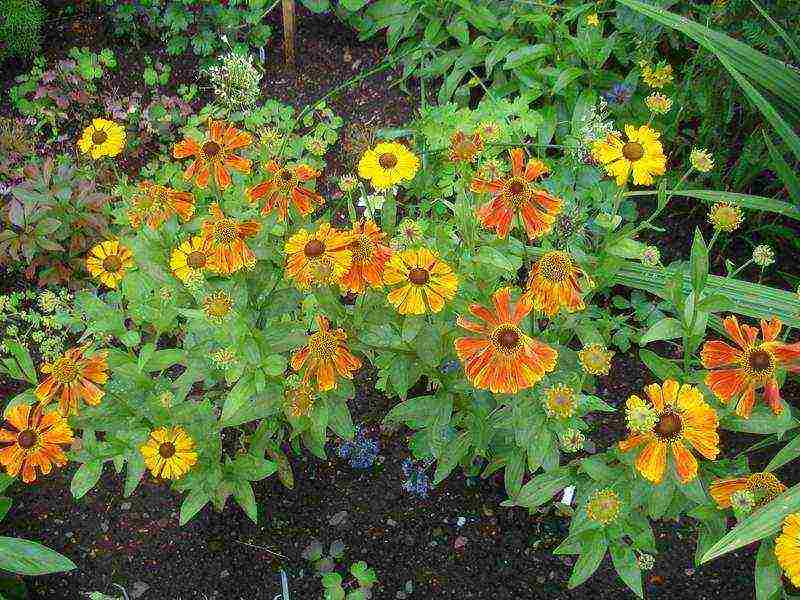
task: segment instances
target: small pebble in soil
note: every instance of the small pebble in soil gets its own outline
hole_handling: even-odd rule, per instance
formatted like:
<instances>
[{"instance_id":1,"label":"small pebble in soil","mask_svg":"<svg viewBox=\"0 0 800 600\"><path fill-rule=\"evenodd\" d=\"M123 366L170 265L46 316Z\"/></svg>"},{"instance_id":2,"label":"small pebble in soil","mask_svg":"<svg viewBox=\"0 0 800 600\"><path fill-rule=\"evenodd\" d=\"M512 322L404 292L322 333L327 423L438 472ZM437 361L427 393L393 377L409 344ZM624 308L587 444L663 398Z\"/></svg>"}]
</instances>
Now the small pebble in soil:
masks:
<instances>
[{"instance_id":1,"label":"small pebble in soil","mask_svg":"<svg viewBox=\"0 0 800 600\"><path fill-rule=\"evenodd\" d=\"M348 515L347 511L343 510L336 513L330 518L329 523L332 526L338 526L344 524Z\"/></svg>"}]
</instances>

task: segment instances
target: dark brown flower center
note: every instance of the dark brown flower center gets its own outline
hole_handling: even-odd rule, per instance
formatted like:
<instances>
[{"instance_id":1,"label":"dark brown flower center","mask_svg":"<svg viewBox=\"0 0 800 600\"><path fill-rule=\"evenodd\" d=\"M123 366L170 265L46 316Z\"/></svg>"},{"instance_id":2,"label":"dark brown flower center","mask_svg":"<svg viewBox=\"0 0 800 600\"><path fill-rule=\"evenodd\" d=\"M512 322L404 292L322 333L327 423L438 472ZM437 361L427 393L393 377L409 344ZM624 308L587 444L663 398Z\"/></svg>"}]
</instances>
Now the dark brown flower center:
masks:
<instances>
[{"instance_id":1,"label":"dark brown flower center","mask_svg":"<svg viewBox=\"0 0 800 600\"><path fill-rule=\"evenodd\" d=\"M430 277L429 272L425 269L416 267L418 268L412 268L409 272L408 278L411 283L415 285L425 285L429 281Z\"/></svg>"},{"instance_id":2,"label":"dark brown flower center","mask_svg":"<svg viewBox=\"0 0 800 600\"><path fill-rule=\"evenodd\" d=\"M35 446L38 440L38 436L37 432L31 429L27 429L20 432L17 438L17 442L20 447L24 449L29 449Z\"/></svg>"},{"instance_id":3,"label":"dark brown flower center","mask_svg":"<svg viewBox=\"0 0 800 600\"><path fill-rule=\"evenodd\" d=\"M201 251L193 251L187 255L187 265L193 268L198 269L203 268L206 263L206 254Z\"/></svg>"},{"instance_id":4,"label":"dark brown flower center","mask_svg":"<svg viewBox=\"0 0 800 600\"><path fill-rule=\"evenodd\" d=\"M108 138L108 134L104 131L100 130L96 131L92 134L92 143L95 145L100 145L106 142Z\"/></svg>"},{"instance_id":5,"label":"dark brown flower center","mask_svg":"<svg viewBox=\"0 0 800 600\"><path fill-rule=\"evenodd\" d=\"M115 255L110 255L112 256L108 256L104 259L102 264L105 271L112 273L118 272L122 266L122 262L119 257Z\"/></svg>"},{"instance_id":6,"label":"dark brown flower center","mask_svg":"<svg viewBox=\"0 0 800 600\"><path fill-rule=\"evenodd\" d=\"M215 244L220 245L231 243L238 237L238 227L237 223L229 219L220 219L214 223L213 232L213 236Z\"/></svg>"},{"instance_id":7,"label":"dark brown flower center","mask_svg":"<svg viewBox=\"0 0 800 600\"><path fill-rule=\"evenodd\" d=\"M206 141L202 147L202 153L208 158L213 158L219 154L221 150L221 146L217 143L212 141Z\"/></svg>"},{"instance_id":8,"label":"dark brown flower center","mask_svg":"<svg viewBox=\"0 0 800 600\"><path fill-rule=\"evenodd\" d=\"M351 244L350 248L353 256L353 261L362 263L370 261L374 254L376 249L376 245L368 235L361 235Z\"/></svg>"},{"instance_id":9,"label":"dark brown flower center","mask_svg":"<svg viewBox=\"0 0 800 600\"><path fill-rule=\"evenodd\" d=\"M170 442L162 442L159 447L159 453L162 458L167 459L173 457L176 453L176 449L174 443Z\"/></svg>"},{"instance_id":10,"label":"dark brown flower center","mask_svg":"<svg viewBox=\"0 0 800 600\"><path fill-rule=\"evenodd\" d=\"M628 160L634 162L640 160L644 155L644 149L643 145L637 142L628 142L623 146L622 151L623 156Z\"/></svg>"},{"instance_id":11,"label":"dark brown flower center","mask_svg":"<svg viewBox=\"0 0 800 600\"><path fill-rule=\"evenodd\" d=\"M671 412L667 412L660 416L654 427L654 433L659 437L665 440L673 439L681 433L682 429L682 420L678 414Z\"/></svg>"},{"instance_id":12,"label":"dark brown flower center","mask_svg":"<svg viewBox=\"0 0 800 600\"><path fill-rule=\"evenodd\" d=\"M379 163L381 167L385 169L389 169L394 167L398 164L397 157L392 153L382 153L379 158Z\"/></svg>"},{"instance_id":13,"label":"dark brown flower center","mask_svg":"<svg viewBox=\"0 0 800 600\"><path fill-rule=\"evenodd\" d=\"M320 256L324 253L325 249L325 244L321 241L316 239L312 239L305 245L304 252L307 257L311 258L315 258Z\"/></svg>"},{"instance_id":14,"label":"dark brown flower center","mask_svg":"<svg viewBox=\"0 0 800 600\"><path fill-rule=\"evenodd\" d=\"M505 348L510 349L516 346L519 341L519 334L514 330L508 329L499 333L497 340L499 345Z\"/></svg>"},{"instance_id":15,"label":"dark brown flower center","mask_svg":"<svg viewBox=\"0 0 800 600\"><path fill-rule=\"evenodd\" d=\"M526 186L521 180L515 179L510 182L508 188L511 193L517 195L522 194L526 190Z\"/></svg>"},{"instance_id":16,"label":"dark brown flower center","mask_svg":"<svg viewBox=\"0 0 800 600\"><path fill-rule=\"evenodd\" d=\"M748 358L748 362L752 370L757 373L765 373L773 371L773 357L768 351L761 349L750 352Z\"/></svg>"}]
</instances>

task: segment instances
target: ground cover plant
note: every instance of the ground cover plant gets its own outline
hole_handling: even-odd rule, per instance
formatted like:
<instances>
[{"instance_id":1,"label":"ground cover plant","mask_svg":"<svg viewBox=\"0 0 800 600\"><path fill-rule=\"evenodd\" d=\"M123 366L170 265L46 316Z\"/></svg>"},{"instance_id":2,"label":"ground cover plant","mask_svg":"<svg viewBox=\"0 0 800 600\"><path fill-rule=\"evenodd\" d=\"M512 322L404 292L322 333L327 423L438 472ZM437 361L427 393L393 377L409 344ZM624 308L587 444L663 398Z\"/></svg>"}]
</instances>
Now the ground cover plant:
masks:
<instances>
[{"instance_id":1,"label":"ground cover plant","mask_svg":"<svg viewBox=\"0 0 800 600\"><path fill-rule=\"evenodd\" d=\"M271 559L284 576L292 559L253 537L287 497L299 505L316 473L337 465L364 480L380 478L395 451L395 505L443 506L475 486L494 486L475 517L452 517L454 557L470 551L469 526L490 538L502 512L512 533L536 523L536 537L522 539L527 561L552 550L563 570L548 593L653 596L675 593L659 583L655 565L683 560L694 568L747 546L751 575L730 593L762 600L793 597L800 582L797 409L800 309L796 266L782 249L800 217L796 164L800 159L797 15L781 3L771 12L757 3L562 2L503 3L494 11L485 2L303 1L328 24L338 19L364 40L386 31L386 46L368 66L347 58L347 75L293 106L279 97L261 52L276 21L277 4L185 1L96 5L108 28L103 47L74 46L55 56L36 56L7 84L2 125L0 263L10 282L0 300L0 370L5 382L0 448L4 490L21 495L59 481L79 507L102 495L117 512L143 496L173 505L176 518L157 525L197 532L198 523L219 512L249 533L234 542ZM332 533L353 518L347 503L312 537L280 524L301 560L295 579L309 572L309 597L352 599L462 594L457 578L444 586L435 570L402 581L366 551ZM71 597L74 586L37 590L37 575L77 569L78 555L57 553L57 540L1 537L0 570L17 573L0 592L11 597ZM416 106L403 120L367 119L338 99L386 75ZM203 597L205 586L168 591L169 581L91 580L90 597ZM133 70L113 43L118 33L162 45L161 53L143 50ZM511 598L549 580L528 579L520 562L501 572ZM682 546L664 545L664 526L687 536ZM709 82L723 76L731 83L724 93ZM6 27L39 29L6 16ZM380 410L363 410L373 396L381 399ZM361 542L383 529L371 522Z\"/></svg>"}]
</instances>

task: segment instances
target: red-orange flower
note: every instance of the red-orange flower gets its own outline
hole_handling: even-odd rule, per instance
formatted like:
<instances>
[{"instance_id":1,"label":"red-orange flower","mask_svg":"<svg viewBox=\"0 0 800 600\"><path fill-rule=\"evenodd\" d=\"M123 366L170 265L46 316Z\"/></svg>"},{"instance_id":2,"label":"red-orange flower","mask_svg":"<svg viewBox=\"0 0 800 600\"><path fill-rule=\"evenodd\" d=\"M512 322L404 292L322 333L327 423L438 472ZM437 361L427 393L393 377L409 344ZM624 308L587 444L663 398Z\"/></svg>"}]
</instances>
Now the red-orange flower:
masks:
<instances>
[{"instance_id":1,"label":"red-orange flower","mask_svg":"<svg viewBox=\"0 0 800 600\"><path fill-rule=\"evenodd\" d=\"M45 413L41 404L17 405L7 411L5 426L0 429L0 461L9 476L16 477L21 471L23 483L35 482L37 469L45 475L50 473L53 465L62 466L68 462L61 445L71 444L73 438L73 434L64 417L55 410Z\"/></svg>"},{"instance_id":2,"label":"red-orange flower","mask_svg":"<svg viewBox=\"0 0 800 600\"><path fill-rule=\"evenodd\" d=\"M267 169L272 175L269 179L247 190L246 195L251 202L255 203L260 201L262 205L262 214L267 214L277 208L281 221L285 221L290 200L303 217L309 214L319 205L324 203L323 198L314 191L300 184L315 180L320 173L308 165L302 164L292 168L282 167L275 160L268 162Z\"/></svg>"},{"instance_id":3,"label":"red-orange flower","mask_svg":"<svg viewBox=\"0 0 800 600\"><path fill-rule=\"evenodd\" d=\"M518 214L530 239L535 239L543 236L551 230L556 218L562 208L562 200L553 196L546 191L535 187L532 183L550 171L542 161L531 159L525 165L523 150L517 147L509 152L511 158L512 172L510 177L494 179L490 181L478 178L473 179L470 187L473 192L490 193L493 197L490 201L477 208L476 213L478 219L484 227L495 230L500 238L506 238Z\"/></svg>"},{"instance_id":4,"label":"red-orange flower","mask_svg":"<svg viewBox=\"0 0 800 600\"><path fill-rule=\"evenodd\" d=\"M726 509L732 506L732 497L735 493L745 491L752 494L757 507L760 507L770 502L786 490L786 486L773 474L769 472L757 472L745 477L738 477L714 481L709 488L709 493L720 509Z\"/></svg>"},{"instance_id":5,"label":"red-orange flower","mask_svg":"<svg viewBox=\"0 0 800 600\"><path fill-rule=\"evenodd\" d=\"M756 398L756 390L763 388L763 398L777 416L783 409L776 373L782 367L794 372L800 371L800 344L786 344L776 340L782 327L781 321L775 318L768 321L761 319L760 324L763 341L758 340L759 328L740 324L735 316L728 316L723 321L724 329L739 348L734 347L722 341L706 341L701 351L701 360L704 367L711 370L706 375L705 382L715 395L726 403L737 400L736 414L746 419L750 417Z\"/></svg>"},{"instance_id":6,"label":"red-orange flower","mask_svg":"<svg viewBox=\"0 0 800 600\"><path fill-rule=\"evenodd\" d=\"M349 246L352 256L352 262L348 272L341 278L340 285L343 290L356 293L360 293L369 286L379 288L382 284L382 279L385 265L392 254L392 250L384 244L385 235L372 220L362 220L354 225L352 231L352 241Z\"/></svg>"},{"instance_id":7,"label":"red-orange flower","mask_svg":"<svg viewBox=\"0 0 800 600\"><path fill-rule=\"evenodd\" d=\"M531 311L532 306L527 296L523 296L513 307L510 303L510 288L502 288L493 294L493 310L478 304L471 304L469 311L482 322L478 323L459 316L456 324L477 335L455 339L454 343L458 357L464 364L467 378L479 389L487 389L493 392L514 394L523 389L531 387L543 378L545 374L555 369L558 353L550 347L524 334L518 324Z\"/></svg>"},{"instance_id":8,"label":"red-orange flower","mask_svg":"<svg viewBox=\"0 0 800 600\"><path fill-rule=\"evenodd\" d=\"M35 388L35 395L43 405L57 399L61 415L77 414L79 399L90 405L98 405L105 393L97 384L103 384L108 380L106 359L108 354L105 350L86 356L87 345L68 350L53 363L44 363L41 367L41 372L49 375Z\"/></svg>"},{"instance_id":9,"label":"red-orange flower","mask_svg":"<svg viewBox=\"0 0 800 600\"><path fill-rule=\"evenodd\" d=\"M317 316L318 332L309 335L307 344L292 355L291 366L297 373L304 369L303 382L316 381L316 386L319 391L326 391L337 387L336 374L352 380L355 371L361 367L361 360L350 353L345 343L348 335L341 329L331 330L329 320L323 316Z\"/></svg>"},{"instance_id":10,"label":"red-orange flower","mask_svg":"<svg viewBox=\"0 0 800 600\"><path fill-rule=\"evenodd\" d=\"M195 209L195 198L192 193L178 190L153 183L149 181L142 181L139 185L139 191L133 196L128 216L131 226L135 229L140 227L143 222L152 229L157 229L174 214L178 214L182 221L186 222L193 216Z\"/></svg>"},{"instance_id":11,"label":"red-orange flower","mask_svg":"<svg viewBox=\"0 0 800 600\"><path fill-rule=\"evenodd\" d=\"M473 162L477 156L484 148L484 142L480 132L476 131L469 137L462 131L458 130L451 138L450 142L449 159L453 162Z\"/></svg>"},{"instance_id":12,"label":"red-orange flower","mask_svg":"<svg viewBox=\"0 0 800 600\"><path fill-rule=\"evenodd\" d=\"M209 134L204 140L198 141L189 137L176 144L173 149L173 157L180 159L194 156L194 160L184 173L184 179L189 180L195 177L197 186L204 189L207 185L209 177L212 173L219 188L224 191L230 184L231 179L228 167L246 174L251 172L252 161L233 153L235 150L249 146L252 142L251 135L221 121L214 121L209 119Z\"/></svg>"},{"instance_id":13,"label":"red-orange flower","mask_svg":"<svg viewBox=\"0 0 800 600\"><path fill-rule=\"evenodd\" d=\"M202 234L205 246L211 252L206 267L217 273L228 275L236 272L245 267L251 268L255 265L256 257L254 253L247 245L245 240L258 234L261 226L258 222L250 220L246 221L239 221L226 217L217 203L213 203L210 208L211 218L205 220L202 226Z\"/></svg>"}]
</instances>

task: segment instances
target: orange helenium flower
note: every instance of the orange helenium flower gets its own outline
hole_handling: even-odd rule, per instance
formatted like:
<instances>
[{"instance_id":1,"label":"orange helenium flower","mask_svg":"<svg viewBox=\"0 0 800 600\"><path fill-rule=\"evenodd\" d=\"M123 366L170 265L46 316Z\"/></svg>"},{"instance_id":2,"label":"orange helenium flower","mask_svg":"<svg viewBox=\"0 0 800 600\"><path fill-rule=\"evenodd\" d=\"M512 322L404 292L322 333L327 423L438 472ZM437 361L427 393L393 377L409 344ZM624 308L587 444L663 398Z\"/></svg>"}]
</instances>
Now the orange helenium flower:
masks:
<instances>
[{"instance_id":1,"label":"orange helenium flower","mask_svg":"<svg viewBox=\"0 0 800 600\"><path fill-rule=\"evenodd\" d=\"M180 159L194 156L194 160L184 173L184 179L188 181L196 176L196 185L201 188L207 187L209 177L212 173L218 187L222 190L226 189L232 182L228 168L247 174L251 171L252 161L233 153L235 150L249 146L252 142L251 135L221 121L214 121L209 119L209 132L207 137L201 141L188 137L175 145L173 149L173 157Z\"/></svg>"},{"instance_id":2,"label":"orange helenium flower","mask_svg":"<svg viewBox=\"0 0 800 600\"><path fill-rule=\"evenodd\" d=\"M752 493L756 501L756 506L760 507L770 502L788 488L773 474L768 472L760 472L744 477L738 477L715 481L710 485L709 490L710 495L721 509L731 508L731 496L740 491L747 491Z\"/></svg>"},{"instance_id":3,"label":"orange helenium flower","mask_svg":"<svg viewBox=\"0 0 800 600\"><path fill-rule=\"evenodd\" d=\"M350 232L342 232L331 227L329 223L322 223L315 233L301 229L286 242L285 249L287 256L286 277L295 281L299 289L307 289L312 283L329 284L340 282L350 268L352 261L352 253L349 247L353 240Z\"/></svg>"},{"instance_id":4,"label":"orange helenium flower","mask_svg":"<svg viewBox=\"0 0 800 600\"><path fill-rule=\"evenodd\" d=\"M371 219L354 224L352 231L352 241L349 246L352 256L352 263L349 270L342 278L340 284L343 290L355 293L360 293L369 286L379 288L382 284L382 278L385 264L392 255L392 250L384 244L385 235Z\"/></svg>"},{"instance_id":5,"label":"orange helenium flower","mask_svg":"<svg viewBox=\"0 0 800 600\"><path fill-rule=\"evenodd\" d=\"M286 220L290 200L301 215L306 216L313 212L316 206L323 204L324 200L318 193L300 184L315 180L320 173L308 165L302 164L292 168L283 167L273 160L268 163L267 169L272 175L269 179L248 189L246 193L248 199L254 203L261 201L262 207L261 213L265 215L277 208L280 222Z\"/></svg>"},{"instance_id":6,"label":"orange helenium flower","mask_svg":"<svg viewBox=\"0 0 800 600\"><path fill-rule=\"evenodd\" d=\"M722 341L706 341L701 351L701 360L704 367L711 370L706 374L705 383L717 397L727 403L737 399L736 414L744 418L749 418L756 400L755 390L764 387L763 398L776 415L783 411L776 371L781 366L793 372L800 370L797 362L800 357L800 344L786 344L776 340L783 324L777 318L760 321L763 342L758 342L758 328L740 324L735 316L728 316L723 321L724 329L739 348L734 347Z\"/></svg>"},{"instance_id":7,"label":"orange helenium flower","mask_svg":"<svg viewBox=\"0 0 800 600\"><path fill-rule=\"evenodd\" d=\"M464 363L466 376L476 388L489 390L495 393L515 394L521 390L531 387L556 368L557 352L549 346L527 336L519 327L519 322L533 309L529 301L524 295L514 306L510 302L510 288L505 287L493 294L493 309L477 304L470 305L469 311L482 322L474 322L459 315L457 325L477 335L457 338L454 343L458 357Z\"/></svg>"},{"instance_id":8,"label":"orange helenium flower","mask_svg":"<svg viewBox=\"0 0 800 600\"><path fill-rule=\"evenodd\" d=\"M568 312L576 312L585 308L578 281L583 272L566 252L556 251L548 251L532 266L528 281L528 293L533 299L533 307L542 311L549 317L553 317L562 307Z\"/></svg>"},{"instance_id":9,"label":"orange helenium flower","mask_svg":"<svg viewBox=\"0 0 800 600\"><path fill-rule=\"evenodd\" d=\"M547 173L549 169L543 162L533 159L525 165L523 150L518 148L510 150L512 168L511 177L488 180L477 178L473 179L470 188L474 192L490 193L493 197L490 201L477 208L476 213L478 219L484 227L495 230L500 238L506 238L518 214L521 218L522 223L530 239L535 239L543 236L551 230L556 217L562 210L562 200L553 196L546 191L535 187L532 183Z\"/></svg>"},{"instance_id":10,"label":"orange helenium flower","mask_svg":"<svg viewBox=\"0 0 800 600\"><path fill-rule=\"evenodd\" d=\"M143 222L152 229L157 229L174 214L178 214L181 220L185 222L191 219L195 211L195 198L192 193L178 190L160 185L148 181L144 181L139 183L139 191L133 196L128 216L131 226L135 229L139 228Z\"/></svg>"},{"instance_id":11,"label":"orange helenium flower","mask_svg":"<svg viewBox=\"0 0 800 600\"><path fill-rule=\"evenodd\" d=\"M476 131L469 137L462 131L458 131L450 138L450 144L449 159L453 162L473 162L477 156L484 148L484 142L480 132Z\"/></svg>"},{"instance_id":12,"label":"orange helenium flower","mask_svg":"<svg viewBox=\"0 0 800 600\"><path fill-rule=\"evenodd\" d=\"M58 401L61 414L66 416L78 413L78 403L81 399L88 405L98 405L105 393L97 384L104 384L107 380L107 351L102 351L86 356L87 345L68 350L53 363L44 363L41 367L41 372L48 375L35 389L35 394L42 404L46 404L54 400Z\"/></svg>"},{"instance_id":13,"label":"orange helenium flower","mask_svg":"<svg viewBox=\"0 0 800 600\"><path fill-rule=\"evenodd\" d=\"M21 471L23 483L35 482L37 468L43 475L50 474L53 465L60 467L68 462L61 446L73 442L73 434L64 417L54 410L45 413L41 404L17 405L8 410L4 427L0 428L0 461L9 476L16 477Z\"/></svg>"},{"instance_id":14,"label":"orange helenium flower","mask_svg":"<svg viewBox=\"0 0 800 600\"><path fill-rule=\"evenodd\" d=\"M210 253L206 267L220 274L229 275L245 268L251 268L255 265L256 257L254 253L247 245L245 240L258 234L262 225L253 220L239 221L226 217L220 208L218 203L213 203L210 208L211 218L206 219L202 225L202 234L205 246Z\"/></svg>"},{"instance_id":15,"label":"orange helenium flower","mask_svg":"<svg viewBox=\"0 0 800 600\"><path fill-rule=\"evenodd\" d=\"M361 360L350 353L345 343L348 335L341 329L332 330L328 319L323 316L317 316L318 332L309 335L307 344L292 355L291 366L297 373L304 369L303 383L308 383L314 379L318 391L326 391L337 387L336 374L349 379L353 379L354 372L361 367Z\"/></svg>"},{"instance_id":16,"label":"orange helenium flower","mask_svg":"<svg viewBox=\"0 0 800 600\"><path fill-rule=\"evenodd\" d=\"M704 457L713 460L719 454L718 415L705 401L702 394L696 387L686 384L681 385L675 381L667 379L662 385L654 384L644 387L656 417L655 422L645 430L633 432L627 439L619 442L620 451L626 452L644 445L636 460L636 468L646 479L658 485L662 480L666 469L668 450L672 453L679 478L684 484L697 477L698 463L687 443ZM645 404L637 395L631 395L627 402L628 409Z\"/></svg>"}]
</instances>

